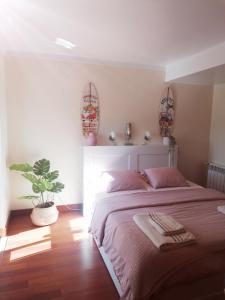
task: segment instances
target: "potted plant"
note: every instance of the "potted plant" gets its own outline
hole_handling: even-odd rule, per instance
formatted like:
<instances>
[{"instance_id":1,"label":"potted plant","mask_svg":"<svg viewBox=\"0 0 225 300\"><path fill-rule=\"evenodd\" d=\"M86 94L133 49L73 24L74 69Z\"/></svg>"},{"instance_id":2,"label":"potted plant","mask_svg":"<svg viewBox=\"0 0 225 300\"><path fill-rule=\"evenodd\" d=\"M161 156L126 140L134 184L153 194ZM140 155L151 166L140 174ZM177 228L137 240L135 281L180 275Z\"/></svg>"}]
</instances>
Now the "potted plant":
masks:
<instances>
[{"instance_id":1,"label":"potted plant","mask_svg":"<svg viewBox=\"0 0 225 300\"><path fill-rule=\"evenodd\" d=\"M35 162L33 166L27 163L21 164L14 164L10 166L10 170L15 171L20 171L22 176L31 182L34 194L19 197L25 199L29 199L33 201L33 203L37 201L37 202L31 213L31 219L33 223L38 226L43 226L51 224L57 221L58 217L58 211L54 203L54 194L61 192L65 185L55 180L58 178L59 174L58 170L50 171L50 160L42 159Z\"/></svg>"}]
</instances>

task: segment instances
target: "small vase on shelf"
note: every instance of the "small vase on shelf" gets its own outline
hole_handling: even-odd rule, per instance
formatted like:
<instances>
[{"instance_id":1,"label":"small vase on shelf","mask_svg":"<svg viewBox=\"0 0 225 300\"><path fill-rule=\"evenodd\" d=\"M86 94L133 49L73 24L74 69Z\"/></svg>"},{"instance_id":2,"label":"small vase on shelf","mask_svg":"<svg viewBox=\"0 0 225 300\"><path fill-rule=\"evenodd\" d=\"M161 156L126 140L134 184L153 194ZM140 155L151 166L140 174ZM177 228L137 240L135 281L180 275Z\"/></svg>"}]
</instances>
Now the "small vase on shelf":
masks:
<instances>
[{"instance_id":1,"label":"small vase on shelf","mask_svg":"<svg viewBox=\"0 0 225 300\"><path fill-rule=\"evenodd\" d=\"M97 142L97 138L95 134L92 132L91 131L88 135L87 140L87 145L90 146L96 146Z\"/></svg>"}]
</instances>

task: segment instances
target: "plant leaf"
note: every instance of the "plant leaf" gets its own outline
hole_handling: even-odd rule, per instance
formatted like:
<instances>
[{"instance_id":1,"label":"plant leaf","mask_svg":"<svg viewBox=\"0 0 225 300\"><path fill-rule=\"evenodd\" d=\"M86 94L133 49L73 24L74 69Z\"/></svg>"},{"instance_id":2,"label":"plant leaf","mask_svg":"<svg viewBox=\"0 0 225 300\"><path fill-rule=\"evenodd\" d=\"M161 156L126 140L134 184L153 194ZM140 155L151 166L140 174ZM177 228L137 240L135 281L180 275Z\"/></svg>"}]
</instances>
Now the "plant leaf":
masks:
<instances>
[{"instance_id":1,"label":"plant leaf","mask_svg":"<svg viewBox=\"0 0 225 300\"><path fill-rule=\"evenodd\" d=\"M46 180L42 183L44 184L47 191L50 191L53 187L53 183L48 181L49 180Z\"/></svg>"},{"instance_id":2,"label":"plant leaf","mask_svg":"<svg viewBox=\"0 0 225 300\"><path fill-rule=\"evenodd\" d=\"M28 196L22 196L17 198L20 199L29 199L27 200L31 199L29 200L35 199L39 199L39 196L31 195L26 195Z\"/></svg>"},{"instance_id":3,"label":"plant leaf","mask_svg":"<svg viewBox=\"0 0 225 300\"><path fill-rule=\"evenodd\" d=\"M41 178L36 182L34 182L32 188L35 193L43 193L47 191L50 191L53 187L53 183L52 183L47 180L43 178Z\"/></svg>"},{"instance_id":4,"label":"plant leaf","mask_svg":"<svg viewBox=\"0 0 225 300\"><path fill-rule=\"evenodd\" d=\"M38 184L39 180L36 176L30 173L26 173L21 175L24 177L34 184Z\"/></svg>"},{"instance_id":5,"label":"plant leaf","mask_svg":"<svg viewBox=\"0 0 225 300\"><path fill-rule=\"evenodd\" d=\"M52 181L58 178L59 174L59 172L60 171L56 170L55 171L47 173L45 176L44 174L44 178L48 180L48 181Z\"/></svg>"},{"instance_id":6,"label":"plant leaf","mask_svg":"<svg viewBox=\"0 0 225 300\"><path fill-rule=\"evenodd\" d=\"M52 183L53 187L49 190L50 192L57 193L61 192L64 187L64 184L63 184L59 182Z\"/></svg>"},{"instance_id":7,"label":"plant leaf","mask_svg":"<svg viewBox=\"0 0 225 300\"><path fill-rule=\"evenodd\" d=\"M40 160L36 162L35 163L33 169L33 171L35 175L39 175L43 176L47 173L49 172L50 166L50 161L45 159L41 159L43 160Z\"/></svg>"},{"instance_id":8,"label":"plant leaf","mask_svg":"<svg viewBox=\"0 0 225 300\"><path fill-rule=\"evenodd\" d=\"M14 164L9 167L10 170L15 171L27 172L31 172L33 169L33 168L30 164L26 163L22 164Z\"/></svg>"},{"instance_id":9,"label":"plant leaf","mask_svg":"<svg viewBox=\"0 0 225 300\"><path fill-rule=\"evenodd\" d=\"M32 187L33 192L36 193L41 193L42 192L40 186L37 184L33 184Z\"/></svg>"}]
</instances>

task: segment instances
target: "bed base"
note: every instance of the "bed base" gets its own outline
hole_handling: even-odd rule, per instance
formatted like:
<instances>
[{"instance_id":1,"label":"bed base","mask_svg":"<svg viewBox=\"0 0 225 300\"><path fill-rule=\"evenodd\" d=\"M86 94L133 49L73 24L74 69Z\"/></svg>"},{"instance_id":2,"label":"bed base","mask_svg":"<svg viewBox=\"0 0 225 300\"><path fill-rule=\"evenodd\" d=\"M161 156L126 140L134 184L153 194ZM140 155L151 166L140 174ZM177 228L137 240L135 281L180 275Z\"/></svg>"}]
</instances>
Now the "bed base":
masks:
<instances>
[{"instance_id":1,"label":"bed base","mask_svg":"<svg viewBox=\"0 0 225 300\"><path fill-rule=\"evenodd\" d=\"M100 253L107 268L110 275L115 286L120 297L122 296L122 292L120 284L118 279L114 272L113 267L110 260L105 252L103 247L98 247Z\"/></svg>"},{"instance_id":2,"label":"bed base","mask_svg":"<svg viewBox=\"0 0 225 300\"><path fill-rule=\"evenodd\" d=\"M180 284L175 287L170 288L161 290L159 294L152 296L150 300L210 300L225 300L225 274L218 274L213 276L207 277L195 282L191 282L186 284ZM122 290L118 279L113 269L113 265L105 252L103 247L97 247L100 253L113 282L120 297L122 296ZM98 244L94 238L96 245Z\"/></svg>"}]
</instances>

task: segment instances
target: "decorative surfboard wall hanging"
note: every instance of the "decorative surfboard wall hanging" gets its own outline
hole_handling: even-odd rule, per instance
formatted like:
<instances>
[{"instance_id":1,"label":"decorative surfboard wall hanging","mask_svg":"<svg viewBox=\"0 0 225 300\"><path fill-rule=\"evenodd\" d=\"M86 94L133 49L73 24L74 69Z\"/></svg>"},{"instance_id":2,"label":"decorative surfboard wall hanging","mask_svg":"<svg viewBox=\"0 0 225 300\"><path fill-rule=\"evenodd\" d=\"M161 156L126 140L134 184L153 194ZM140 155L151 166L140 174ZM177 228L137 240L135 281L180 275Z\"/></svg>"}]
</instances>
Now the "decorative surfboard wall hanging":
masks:
<instances>
[{"instance_id":1,"label":"decorative surfboard wall hanging","mask_svg":"<svg viewBox=\"0 0 225 300\"><path fill-rule=\"evenodd\" d=\"M162 137L166 137L171 136L173 128L174 123L175 111L175 103L172 88L170 87L166 87L163 92L163 94L160 103L159 123L160 129L160 133Z\"/></svg>"},{"instance_id":2,"label":"decorative surfboard wall hanging","mask_svg":"<svg viewBox=\"0 0 225 300\"><path fill-rule=\"evenodd\" d=\"M95 134L96 136L98 132L99 120L99 111L98 98L98 94L95 86L94 83L90 82L85 86L81 102L81 111L82 131L83 135L86 137L91 133Z\"/></svg>"}]
</instances>

